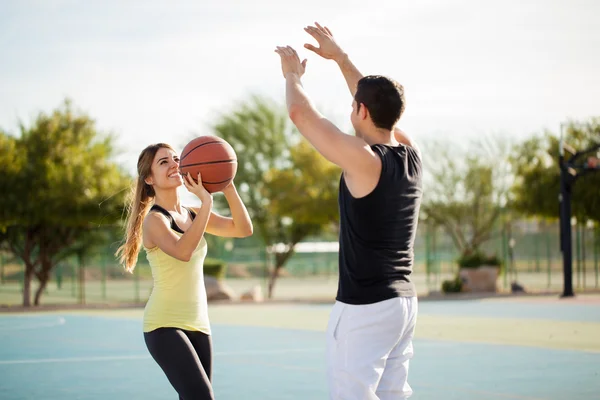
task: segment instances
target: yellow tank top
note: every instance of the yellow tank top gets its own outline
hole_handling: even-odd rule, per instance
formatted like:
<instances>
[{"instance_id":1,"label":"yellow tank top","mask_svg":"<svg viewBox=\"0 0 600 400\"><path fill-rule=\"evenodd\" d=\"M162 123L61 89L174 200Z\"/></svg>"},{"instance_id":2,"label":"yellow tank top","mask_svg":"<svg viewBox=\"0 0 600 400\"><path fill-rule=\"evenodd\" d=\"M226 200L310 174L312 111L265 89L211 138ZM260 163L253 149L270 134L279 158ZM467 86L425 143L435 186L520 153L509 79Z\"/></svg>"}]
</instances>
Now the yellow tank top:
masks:
<instances>
[{"instance_id":1,"label":"yellow tank top","mask_svg":"<svg viewBox=\"0 0 600 400\"><path fill-rule=\"evenodd\" d=\"M211 334L208 315L207 298L203 273L203 263L207 253L207 244L204 236L188 262L181 261L165 253L157 247L149 249L144 247L147 259L151 268L153 279L153 286L151 294L144 310L143 331L148 332L163 327L172 327L192 331L199 331L207 334ZM176 230L175 233L181 236Z\"/></svg>"}]
</instances>

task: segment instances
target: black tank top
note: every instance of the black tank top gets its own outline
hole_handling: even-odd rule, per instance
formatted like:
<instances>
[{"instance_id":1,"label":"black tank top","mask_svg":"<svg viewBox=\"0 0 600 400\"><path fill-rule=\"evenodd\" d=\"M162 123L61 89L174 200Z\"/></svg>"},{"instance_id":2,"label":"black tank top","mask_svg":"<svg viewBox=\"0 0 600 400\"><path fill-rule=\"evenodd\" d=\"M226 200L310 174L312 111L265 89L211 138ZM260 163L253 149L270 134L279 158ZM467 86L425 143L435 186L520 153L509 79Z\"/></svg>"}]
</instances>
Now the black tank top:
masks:
<instances>
[{"instance_id":1,"label":"black tank top","mask_svg":"<svg viewBox=\"0 0 600 400\"><path fill-rule=\"evenodd\" d=\"M377 144L370 147L381 158L382 168L379 182L372 192L361 198L354 198L347 188L343 174L340 180L339 197L340 222L339 249L339 282L336 300L350 304L369 304L397 297L409 297L416 296L416 290L410 278L414 260L413 247L417 229L419 212L422 195L422 162L416 151L411 147L401 145L397 147Z\"/></svg>"}]
</instances>

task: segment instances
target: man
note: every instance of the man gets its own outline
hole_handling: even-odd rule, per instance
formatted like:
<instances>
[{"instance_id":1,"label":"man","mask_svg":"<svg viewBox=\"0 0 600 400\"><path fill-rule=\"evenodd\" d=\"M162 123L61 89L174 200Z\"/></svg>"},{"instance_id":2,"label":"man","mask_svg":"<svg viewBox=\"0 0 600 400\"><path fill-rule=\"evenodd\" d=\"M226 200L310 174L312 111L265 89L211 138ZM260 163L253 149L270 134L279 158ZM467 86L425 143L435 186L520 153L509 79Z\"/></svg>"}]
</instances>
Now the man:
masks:
<instances>
[{"instance_id":1,"label":"man","mask_svg":"<svg viewBox=\"0 0 600 400\"><path fill-rule=\"evenodd\" d=\"M327 59L333 60L339 65L353 97L351 120L357 136L346 135L317 111L303 90L301 79L306 67L306 60L301 62L295 50L290 47L277 47L286 81L286 101L290 117L300 132L325 158L341 167L343 171L340 181L339 200L340 219L339 282L336 302L331 313L327 333L327 356L330 399L406 399L413 393L407 381L409 359L413 356L412 339L416 323L417 307L416 289L410 279L413 262L413 248L422 193L422 165L419 151L413 142L395 126L404 109L403 86L385 77L362 75L335 41L329 29L317 24L304 29L320 44L318 48L306 43L306 48Z\"/></svg>"}]
</instances>

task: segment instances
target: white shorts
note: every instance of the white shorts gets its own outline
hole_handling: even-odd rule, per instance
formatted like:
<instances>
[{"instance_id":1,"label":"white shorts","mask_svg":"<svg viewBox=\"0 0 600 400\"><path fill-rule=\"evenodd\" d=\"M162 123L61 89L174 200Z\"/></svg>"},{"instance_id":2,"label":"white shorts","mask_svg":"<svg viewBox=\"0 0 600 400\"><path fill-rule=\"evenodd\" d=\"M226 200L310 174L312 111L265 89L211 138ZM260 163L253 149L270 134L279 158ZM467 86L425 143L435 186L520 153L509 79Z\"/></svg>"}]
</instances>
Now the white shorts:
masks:
<instances>
[{"instance_id":1,"label":"white shorts","mask_svg":"<svg viewBox=\"0 0 600 400\"><path fill-rule=\"evenodd\" d=\"M336 302L331 312L327 332L327 357L329 396L330 400L392 400L406 399L412 395L412 390L407 381L409 362L413 355L412 341L416 324L418 304L416 297L400 297L366 305L352 305Z\"/></svg>"}]
</instances>

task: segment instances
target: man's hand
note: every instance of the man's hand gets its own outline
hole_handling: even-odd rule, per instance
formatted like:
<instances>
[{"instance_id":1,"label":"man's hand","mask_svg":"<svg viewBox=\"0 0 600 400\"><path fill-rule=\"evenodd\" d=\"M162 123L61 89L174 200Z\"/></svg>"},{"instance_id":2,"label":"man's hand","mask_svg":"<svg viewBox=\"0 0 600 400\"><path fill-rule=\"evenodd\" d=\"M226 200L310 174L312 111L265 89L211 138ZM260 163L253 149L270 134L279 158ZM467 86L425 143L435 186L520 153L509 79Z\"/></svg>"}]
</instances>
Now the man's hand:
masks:
<instances>
[{"instance_id":1,"label":"man's hand","mask_svg":"<svg viewBox=\"0 0 600 400\"><path fill-rule=\"evenodd\" d=\"M304 45L305 48L312 51L325 59L330 59L339 62L345 55L344 51L341 48L335 41L331 32L327 27L324 27L315 22L316 27L310 26L303 29L318 41L319 46L318 48L308 43Z\"/></svg>"},{"instance_id":2,"label":"man's hand","mask_svg":"<svg viewBox=\"0 0 600 400\"><path fill-rule=\"evenodd\" d=\"M298 55L294 49L291 46L281 47L278 46L275 51L277 53L280 55L281 59L283 76L287 79L289 74L296 75L299 79L305 72L307 60L300 62Z\"/></svg>"}]
</instances>

